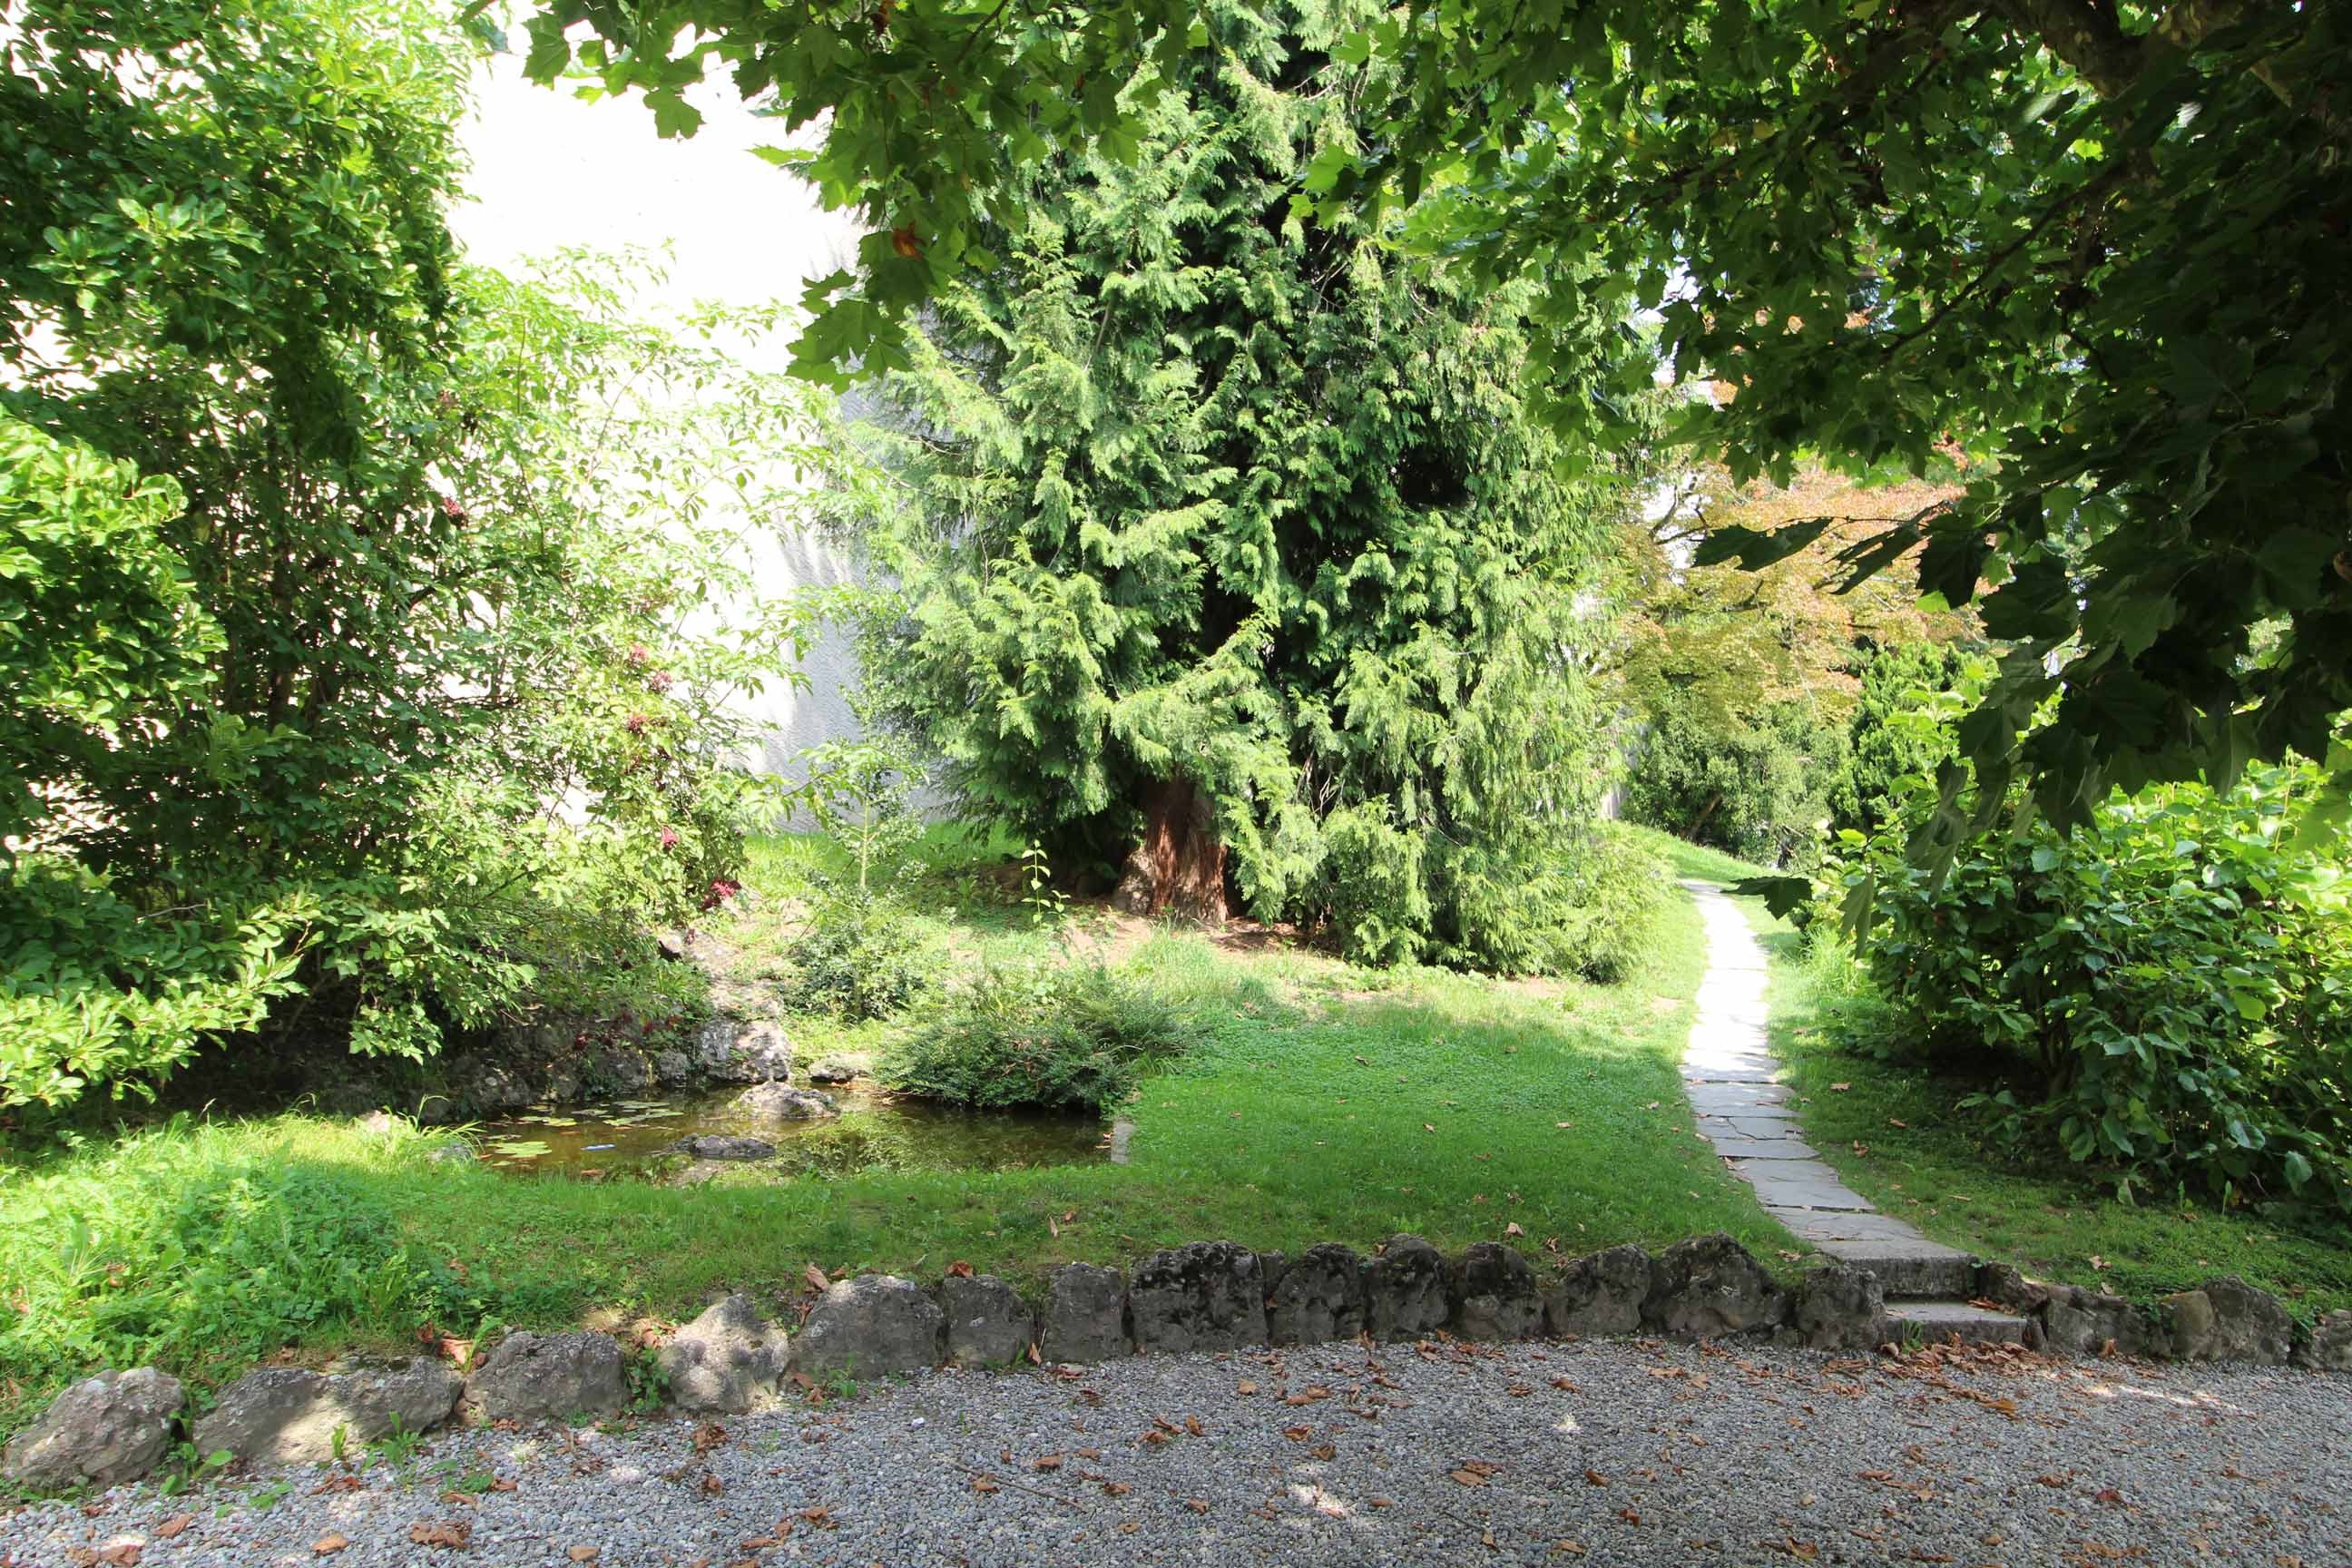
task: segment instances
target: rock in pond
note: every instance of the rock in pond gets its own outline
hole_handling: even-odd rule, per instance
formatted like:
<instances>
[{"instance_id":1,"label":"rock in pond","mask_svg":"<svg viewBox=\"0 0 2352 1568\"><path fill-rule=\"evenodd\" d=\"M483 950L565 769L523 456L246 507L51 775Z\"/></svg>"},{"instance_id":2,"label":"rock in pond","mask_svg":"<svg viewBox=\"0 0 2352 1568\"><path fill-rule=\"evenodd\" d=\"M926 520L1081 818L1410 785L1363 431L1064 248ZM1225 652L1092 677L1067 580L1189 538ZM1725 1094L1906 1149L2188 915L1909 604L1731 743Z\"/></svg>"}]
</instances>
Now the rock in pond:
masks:
<instances>
[{"instance_id":1,"label":"rock in pond","mask_svg":"<svg viewBox=\"0 0 2352 1568\"><path fill-rule=\"evenodd\" d=\"M166 1455L172 1440L173 1424L184 1404L184 1392L179 1381L152 1367L100 1373L68 1386L35 1422L8 1443L0 1462L0 1473L16 1484L47 1490L87 1485L108 1487L145 1475Z\"/></svg>"},{"instance_id":2,"label":"rock in pond","mask_svg":"<svg viewBox=\"0 0 2352 1568\"><path fill-rule=\"evenodd\" d=\"M225 1388L214 1408L195 1423L193 1436L198 1452L208 1456L225 1450L243 1460L296 1464L323 1461L336 1456L340 1430L343 1450L351 1453L396 1429L415 1434L431 1430L447 1421L464 1391L465 1381L446 1363L424 1358L414 1358L331 1373L297 1368L265 1368Z\"/></svg>"},{"instance_id":3,"label":"rock in pond","mask_svg":"<svg viewBox=\"0 0 2352 1568\"><path fill-rule=\"evenodd\" d=\"M772 1405L786 1370L789 1341L783 1328L764 1322L751 1300L738 1292L712 1305L690 1323L680 1329L659 1352L658 1362L668 1382L672 1403L688 1412L743 1413Z\"/></svg>"},{"instance_id":4,"label":"rock in pond","mask_svg":"<svg viewBox=\"0 0 2352 1568\"><path fill-rule=\"evenodd\" d=\"M914 1281L888 1275L866 1275L833 1283L820 1298L792 1343L791 1363L794 1370L815 1374L843 1373L854 1378L924 1369L939 1364L944 1316L940 1309Z\"/></svg>"},{"instance_id":5,"label":"rock in pond","mask_svg":"<svg viewBox=\"0 0 2352 1568\"><path fill-rule=\"evenodd\" d=\"M577 1416L601 1416L618 1413L627 1404L628 1393L622 1351L611 1335L589 1331L547 1334L520 1331L508 1334L473 1370L466 1383L467 1402L485 1420L510 1419L521 1423L572 1420Z\"/></svg>"},{"instance_id":6,"label":"rock in pond","mask_svg":"<svg viewBox=\"0 0 2352 1568\"><path fill-rule=\"evenodd\" d=\"M740 1112L762 1121L782 1122L831 1119L839 1115L839 1108L833 1097L819 1091L796 1089L778 1080L757 1084L739 1097L734 1105Z\"/></svg>"},{"instance_id":7,"label":"rock in pond","mask_svg":"<svg viewBox=\"0 0 2352 1568\"><path fill-rule=\"evenodd\" d=\"M700 1161L760 1161L773 1157L777 1152L775 1144L755 1137L718 1134L698 1134L681 1140L671 1147L674 1152L683 1153Z\"/></svg>"},{"instance_id":8,"label":"rock in pond","mask_svg":"<svg viewBox=\"0 0 2352 1568\"><path fill-rule=\"evenodd\" d=\"M828 1056L818 1060L807 1069L806 1076L811 1083L827 1085L849 1082L857 1078L857 1068L852 1064L841 1057Z\"/></svg>"}]
</instances>

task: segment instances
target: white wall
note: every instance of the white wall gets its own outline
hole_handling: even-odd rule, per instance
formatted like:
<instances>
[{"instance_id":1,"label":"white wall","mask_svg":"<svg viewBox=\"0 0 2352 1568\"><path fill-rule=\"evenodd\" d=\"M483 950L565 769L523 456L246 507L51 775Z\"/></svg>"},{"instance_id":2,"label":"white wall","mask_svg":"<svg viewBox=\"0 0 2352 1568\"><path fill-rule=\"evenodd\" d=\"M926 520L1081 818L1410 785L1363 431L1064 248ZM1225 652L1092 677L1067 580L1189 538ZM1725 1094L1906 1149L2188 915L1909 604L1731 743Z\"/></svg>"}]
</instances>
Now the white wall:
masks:
<instances>
[{"instance_id":1,"label":"white wall","mask_svg":"<svg viewBox=\"0 0 2352 1568\"><path fill-rule=\"evenodd\" d=\"M785 141L782 122L753 116L725 84L709 85L690 95L706 118L698 135L681 142L656 138L651 116L635 99L583 101L566 87L541 88L522 79L520 58L509 53L478 69L475 109L460 138L471 160L470 201L453 213L453 226L471 260L503 268L567 246L670 247L667 283L646 300L656 312L710 299L743 305L798 298L803 283L848 263L858 230L850 216L823 212L803 184L750 154L750 147ZM809 688L795 694L779 681L751 705L770 734L758 763L782 772L799 749L856 730L842 693L856 673L854 653L842 634L830 631L802 663ZM812 535L764 537L753 554L762 593L838 584L855 575L844 554ZM753 352L762 368L781 369L789 343L772 341Z\"/></svg>"}]
</instances>

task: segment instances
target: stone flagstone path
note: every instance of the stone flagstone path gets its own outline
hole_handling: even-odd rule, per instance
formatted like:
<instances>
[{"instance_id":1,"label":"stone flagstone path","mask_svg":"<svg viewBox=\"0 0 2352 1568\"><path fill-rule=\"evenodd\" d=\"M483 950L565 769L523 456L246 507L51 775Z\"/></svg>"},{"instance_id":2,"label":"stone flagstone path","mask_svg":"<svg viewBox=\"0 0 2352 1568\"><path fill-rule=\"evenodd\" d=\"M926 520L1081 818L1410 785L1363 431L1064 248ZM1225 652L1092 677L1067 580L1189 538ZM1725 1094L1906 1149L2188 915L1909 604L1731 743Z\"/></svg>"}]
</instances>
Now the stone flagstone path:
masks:
<instances>
[{"instance_id":1,"label":"stone flagstone path","mask_svg":"<svg viewBox=\"0 0 2352 1568\"><path fill-rule=\"evenodd\" d=\"M1912 1226L1881 1211L1845 1184L1806 1141L1787 1086L1776 1080L1782 1063L1770 1052L1767 1032L1769 973L1764 952L1738 906L1711 882L1684 879L1704 921L1709 956L1682 1070L1696 1125L1735 1173L1752 1185L1765 1209L1795 1236L1824 1253L1876 1274L1891 1304L1890 1316L1939 1337L1953 1331L1975 1338L2017 1338L2022 1321L1965 1306L1975 1283L1973 1256L1930 1241Z\"/></svg>"}]
</instances>

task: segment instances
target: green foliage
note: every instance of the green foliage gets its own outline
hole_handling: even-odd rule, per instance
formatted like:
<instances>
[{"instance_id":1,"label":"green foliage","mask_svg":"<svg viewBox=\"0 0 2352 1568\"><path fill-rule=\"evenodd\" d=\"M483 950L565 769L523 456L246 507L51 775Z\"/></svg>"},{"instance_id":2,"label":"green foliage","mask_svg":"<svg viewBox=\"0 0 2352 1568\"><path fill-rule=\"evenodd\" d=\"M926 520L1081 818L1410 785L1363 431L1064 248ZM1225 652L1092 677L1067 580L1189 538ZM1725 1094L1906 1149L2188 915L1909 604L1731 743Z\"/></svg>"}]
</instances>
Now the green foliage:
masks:
<instances>
[{"instance_id":1,"label":"green foliage","mask_svg":"<svg viewBox=\"0 0 2352 1568\"><path fill-rule=\"evenodd\" d=\"M857 738L827 742L800 753L808 779L802 795L818 828L842 845L855 862L858 892L868 892L877 876L887 879L894 875L923 831L923 821L914 805L914 796L926 781L927 767L902 738L877 721L873 700L861 691L849 700L861 729Z\"/></svg>"},{"instance_id":2,"label":"green foliage","mask_svg":"<svg viewBox=\"0 0 2352 1568\"><path fill-rule=\"evenodd\" d=\"M794 1004L852 1022L892 1017L937 986L944 955L911 918L911 911L897 894L834 883L818 878L814 901L804 926L785 949L796 973Z\"/></svg>"},{"instance_id":3,"label":"green foliage","mask_svg":"<svg viewBox=\"0 0 2352 1568\"><path fill-rule=\"evenodd\" d=\"M1200 1026L1187 1013L1153 991L1098 963L991 965L969 985L952 992L939 1014L892 1040L879 1069L883 1082L904 1092L986 1110L1029 1106L1106 1110L1129 1097L1143 1073L1182 1054L1199 1040Z\"/></svg>"},{"instance_id":4,"label":"green foliage","mask_svg":"<svg viewBox=\"0 0 2352 1568\"><path fill-rule=\"evenodd\" d=\"M1220 58L1189 72L1142 123L1139 161L1085 156L1051 165L1023 187L1024 223L989 233L998 269L941 294L908 370L881 384L883 440L902 485L853 522L901 594L869 618L864 661L893 719L936 747L962 813L1045 846L1066 868L1110 873L1162 828L1188 840L1193 898L1223 906L1225 876L1255 914L1335 923L1353 952L1506 968L1558 967L1557 927L1613 753L1583 668L1603 619L1582 603L1609 525L1630 507L1631 476L1600 464L1570 479L1573 457L1532 420L1517 375L1529 332L1525 291L1475 289L1443 267L1399 260L1373 228L1269 222L1304 164L1356 136L1345 93L1293 89L1334 37L1339 8L1310 4L1268 16L1220 11ZM1160 866L1145 904L1167 908L1176 879Z\"/></svg>"},{"instance_id":5,"label":"green foliage","mask_svg":"<svg viewBox=\"0 0 2352 1568\"><path fill-rule=\"evenodd\" d=\"M1667 694L1647 710L1648 729L1639 739L1625 783L1625 812L1630 820L1657 826L1761 866L1805 870L1819 861L1822 828L1848 761L1845 727L1807 698L1769 703L1751 718L1714 709L1681 694Z\"/></svg>"},{"instance_id":6,"label":"green foliage","mask_svg":"<svg viewBox=\"0 0 2352 1568\"><path fill-rule=\"evenodd\" d=\"M1947 724L1916 722L1916 716L1934 707L1933 698L1958 687L1968 661L1952 647L1910 642L1877 650L1862 662L1860 692L1848 729L1848 758L1828 789L1832 826L1872 835L1893 820L1906 779L1930 775L1956 752L1953 733Z\"/></svg>"},{"instance_id":7,"label":"green foliage","mask_svg":"<svg viewBox=\"0 0 2352 1568\"><path fill-rule=\"evenodd\" d=\"M744 738L731 705L799 644L801 614L751 599L718 497L758 515L783 491L761 476L808 453L799 391L733 368L713 335L773 321L695 321L677 334L640 328L611 268L567 258L540 284L461 271L446 228L467 51L431 5L302 0L93 7L26 0L0 63L0 1005L14 1026L0 1062L0 1106L68 1100L89 1084L144 1092L205 1038L294 1027L298 990L301 1037L415 1057L530 1004L638 994L649 921L679 919L730 891L761 788L721 764Z\"/></svg>"},{"instance_id":8,"label":"green foliage","mask_svg":"<svg viewBox=\"0 0 2352 1568\"><path fill-rule=\"evenodd\" d=\"M2317 769L2256 767L2226 795L2195 785L2168 786L2102 805L2088 831L2064 840L2045 825L1961 843L1941 881L1849 829L1836 879L1874 909L1862 956L1899 1033L1938 1056L1977 1061L1990 1052L2011 1084L1968 1100L2006 1137L2053 1143L2072 1159L2119 1169L2130 1185L2196 1184L2235 1198L2292 1195L2329 1205L2352 1205L2352 887L2336 862L2291 845L2321 785ZM1906 807L1914 819L1930 808L1924 784Z\"/></svg>"},{"instance_id":9,"label":"green foliage","mask_svg":"<svg viewBox=\"0 0 2352 1568\"><path fill-rule=\"evenodd\" d=\"M255 1158L249 1150L177 1121L122 1140L53 1177L11 1173L0 1188L0 1270L15 1293L14 1309L0 1318L0 1364L10 1377L47 1382L103 1367L155 1363L178 1367L257 1358L290 1342L347 1331L351 1324L442 1315L445 1321L467 1321L446 1270L406 1246L394 1211L355 1194L332 1170L311 1161ZM420 1158L422 1142L412 1136L380 1147L376 1163Z\"/></svg>"},{"instance_id":10,"label":"green foliage","mask_svg":"<svg viewBox=\"0 0 2352 1568\"><path fill-rule=\"evenodd\" d=\"M1362 136L1322 143L1297 173L1328 225L1404 203L1414 244L1538 293L1528 348L1555 419L1606 437L1649 388L1652 363L1621 357L1622 321L1654 310L1661 353L1681 375L1736 383L1736 397L1691 405L1684 432L1725 452L1735 477L1789 476L1809 450L1854 470L1928 472L1956 447L1974 460L1962 495L1894 521L1843 554L1855 576L1916 553L1923 584L1950 605L1978 601L1988 632L2017 647L1959 743L1977 763L1990 815L2025 780L2050 820L2081 827L2115 788L2210 773L2225 786L2246 760L2323 755L2352 693L2342 515L2351 325L2338 221L2352 18L2330 6L2007 5L1603 0L1566 10L1493 0L1436 0L1363 13L1286 79L1336 97L1369 79ZM773 92L793 123L824 123L816 152L775 155L870 220L864 293L837 275L803 352L814 365L906 364L906 313L995 258L992 223L1016 233L1033 167L1057 153L1135 153L1171 91L1234 54L1221 0L1171 0L1043 12L907 0L877 14L669 0L622 7L541 0L530 65L544 79L574 63L607 89L645 90L666 133L692 129L680 92L715 56L750 95ZM1778 559L1827 526L1806 519L1794 536L1718 535L1719 558ZM2332 784L2326 815L2352 812L2351 763ZM1955 841L1948 816L1925 847ZM2064 676L2044 656L2080 654Z\"/></svg>"}]
</instances>

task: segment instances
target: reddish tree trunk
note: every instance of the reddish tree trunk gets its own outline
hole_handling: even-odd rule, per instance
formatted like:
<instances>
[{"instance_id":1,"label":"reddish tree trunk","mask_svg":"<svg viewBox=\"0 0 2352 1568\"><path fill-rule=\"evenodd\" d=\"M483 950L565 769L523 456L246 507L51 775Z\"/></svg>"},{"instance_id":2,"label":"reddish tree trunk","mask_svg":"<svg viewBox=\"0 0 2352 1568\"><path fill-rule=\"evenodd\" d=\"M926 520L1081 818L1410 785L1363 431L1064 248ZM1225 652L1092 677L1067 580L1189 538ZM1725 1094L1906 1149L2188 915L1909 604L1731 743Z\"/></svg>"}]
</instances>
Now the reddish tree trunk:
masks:
<instances>
[{"instance_id":1,"label":"reddish tree trunk","mask_svg":"<svg viewBox=\"0 0 2352 1568\"><path fill-rule=\"evenodd\" d=\"M1129 854L1112 902L1126 912L1146 915L1170 914L1210 924L1223 924L1228 914L1225 888L1225 848L1216 834L1210 802L1192 782L1181 776L1151 784L1143 799L1147 825L1141 841Z\"/></svg>"}]
</instances>

